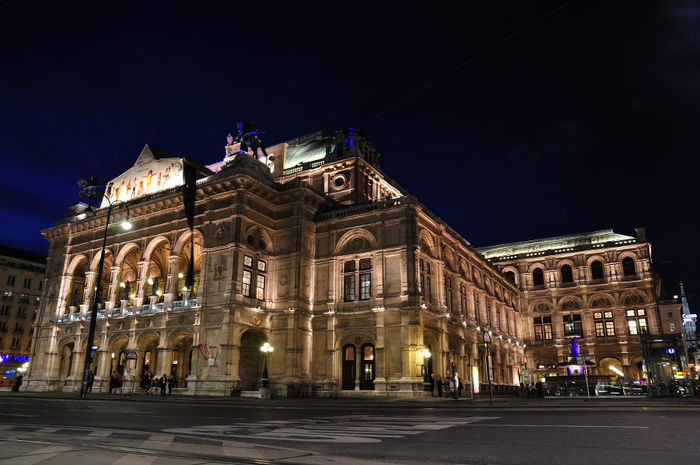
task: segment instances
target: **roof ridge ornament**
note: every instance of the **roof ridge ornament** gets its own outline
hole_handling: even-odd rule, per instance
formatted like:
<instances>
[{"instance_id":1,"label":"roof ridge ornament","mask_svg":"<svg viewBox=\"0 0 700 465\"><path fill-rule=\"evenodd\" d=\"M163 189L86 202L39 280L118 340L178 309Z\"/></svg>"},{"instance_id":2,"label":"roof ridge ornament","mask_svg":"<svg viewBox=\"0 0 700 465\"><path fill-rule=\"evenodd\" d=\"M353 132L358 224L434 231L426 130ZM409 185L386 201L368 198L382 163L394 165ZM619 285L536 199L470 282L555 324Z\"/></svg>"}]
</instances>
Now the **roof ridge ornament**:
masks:
<instances>
[{"instance_id":1,"label":"roof ridge ornament","mask_svg":"<svg viewBox=\"0 0 700 465\"><path fill-rule=\"evenodd\" d=\"M245 156L250 156L267 165L274 161L274 155L268 155L265 146L260 137L264 132L260 131L252 120L249 120L245 123L238 121L236 123L235 137L230 132L227 136L226 141L224 163L227 164L233 161L238 155Z\"/></svg>"}]
</instances>

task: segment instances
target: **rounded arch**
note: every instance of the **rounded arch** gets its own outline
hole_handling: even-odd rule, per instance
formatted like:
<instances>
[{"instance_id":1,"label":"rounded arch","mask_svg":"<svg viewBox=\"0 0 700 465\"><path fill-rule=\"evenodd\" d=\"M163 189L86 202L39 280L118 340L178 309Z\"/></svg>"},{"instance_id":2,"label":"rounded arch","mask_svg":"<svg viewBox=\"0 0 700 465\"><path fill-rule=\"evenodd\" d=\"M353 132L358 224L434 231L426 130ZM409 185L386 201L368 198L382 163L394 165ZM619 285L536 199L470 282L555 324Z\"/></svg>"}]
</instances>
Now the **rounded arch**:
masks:
<instances>
[{"instance_id":1,"label":"rounded arch","mask_svg":"<svg viewBox=\"0 0 700 465\"><path fill-rule=\"evenodd\" d=\"M243 390L258 390L263 372L263 364L266 358L259 348L268 340L266 333L262 330L250 328L246 328L240 335L240 352L238 372L241 382Z\"/></svg>"},{"instance_id":2,"label":"rounded arch","mask_svg":"<svg viewBox=\"0 0 700 465\"><path fill-rule=\"evenodd\" d=\"M272 237L265 228L263 228L256 224L253 224L246 229L244 236L245 241L249 246L267 253L272 253L273 244Z\"/></svg>"},{"instance_id":3,"label":"rounded arch","mask_svg":"<svg viewBox=\"0 0 700 465\"><path fill-rule=\"evenodd\" d=\"M373 234L364 228L355 228L343 234L336 244L335 251L336 254L341 254L365 251L366 250L377 248L377 241Z\"/></svg>"},{"instance_id":4,"label":"rounded arch","mask_svg":"<svg viewBox=\"0 0 700 465\"><path fill-rule=\"evenodd\" d=\"M66 270L66 274L73 275L77 267L83 263L87 264L89 260L88 260L87 256L83 254L79 254L72 258L68 265Z\"/></svg>"},{"instance_id":5,"label":"rounded arch","mask_svg":"<svg viewBox=\"0 0 700 465\"><path fill-rule=\"evenodd\" d=\"M576 310L581 310L584 306L583 301L579 297L573 296L565 296L559 300L558 304L558 308L563 311Z\"/></svg>"},{"instance_id":6,"label":"rounded arch","mask_svg":"<svg viewBox=\"0 0 700 465\"><path fill-rule=\"evenodd\" d=\"M597 255L592 255L587 257L586 260L586 265L589 269L593 261L599 261L604 264L605 262L605 258L601 255L599 255L595 254Z\"/></svg>"},{"instance_id":7,"label":"rounded arch","mask_svg":"<svg viewBox=\"0 0 700 465\"><path fill-rule=\"evenodd\" d=\"M639 260L639 258L635 252L631 250L627 250L619 253L617 257L617 260L621 262L624 258L631 258L633 259L635 263Z\"/></svg>"},{"instance_id":8,"label":"rounded arch","mask_svg":"<svg viewBox=\"0 0 700 465\"><path fill-rule=\"evenodd\" d=\"M108 349L109 347L110 351L114 352L114 348L117 347L128 344L129 339L126 335L122 334L118 334L113 336L110 340L108 344Z\"/></svg>"},{"instance_id":9,"label":"rounded arch","mask_svg":"<svg viewBox=\"0 0 700 465\"><path fill-rule=\"evenodd\" d=\"M647 303L647 296L641 292L637 290L629 290L622 293L620 297L620 303L625 306L638 305L643 305Z\"/></svg>"},{"instance_id":10,"label":"rounded arch","mask_svg":"<svg viewBox=\"0 0 700 465\"><path fill-rule=\"evenodd\" d=\"M535 263L531 263L528 268L528 273L531 273L537 268L541 269L543 271L547 269L547 268L543 262L533 262Z\"/></svg>"},{"instance_id":11,"label":"rounded arch","mask_svg":"<svg viewBox=\"0 0 700 465\"><path fill-rule=\"evenodd\" d=\"M168 335L167 338L166 345L169 347L178 343L183 339L188 338L193 338L194 334L191 330L180 329Z\"/></svg>"},{"instance_id":12,"label":"rounded arch","mask_svg":"<svg viewBox=\"0 0 700 465\"><path fill-rule=\"evenodd\" d=\"M589 297L588 301L591 308L605 308L614 306L616 302L614 297L612 295L605 293L598 293Z\"/></svg>"},{"instance_id":13,"label":"rounded arch","mask_svg":"<svg viewBox=\"0 0 700 465\"><path fill-rule=\"evenodd\" d=\"M188 228L180 235L174 245L171 249L173 254L178 255L182 255L183 251L190 243L190 238L192 233ZM194 237L195 249L204 247L204 238L202 232L198 228L194 228ZM189 250L189 247L186 248Z\"/></svg>"},{"instance_id":14,"label":"rounded arch","mask_svg":"<svg viewBox=\"0 0 700 465\"><path fill-rule=\"evenodd\" d=\"M103 271L105 268L108 272L110 266L111 268L113 261L113 253L110 247L105 248L105 254L104 256L105 258ZM98 250L95 254L91 261L90 266L90 271L97 272L99 267L99 263L101 258L101 250Z\"/></svg>"},{"instance_id":15,"label":"rounded arch","mask_svg":"<svg viewBox=\"0 0 700 465\"><path fill-rule=\"evenodd\" d=\"M437 258L437 251L433 237L426 229L421 229L418 235L418 243L422 251L428 255L433 258Z\"/></svg>"},{"instance_id":16,"label":"rounded arch","mask_svg":"<svg viewBox=\"0 0 700 465\"><path fill-rule=\"evenodd\" d=\"M519 273L516 267L512 265L506 265L501 271L506 278L508 280L517 286L519 283Z\"/></svg>"},{"instance_id":17,"label":"rounded arch","mask_svg":"<svg viewBox=\"0 0 700 465\"><path fill-rule=\"evenodd\" d=\"M154 331L149 331L141 334L137 337L136 342L137 346L140 348L150 345L154 342L156 342L156 347L159 343L160 339L160 334Z\"/></svg>"},{"instance_id":18,"label":"rounded arch","mask_svg":"<svg viewBox=\"0 0 700 465\"><path fill-rule=\"evenodd\" d=\"M165 243L169 249L170 245L170 241L164 236L160 235L153 238L148 244L145 248L143 253L142 260L146 261L150 260L153 254L154 250Z\"/></svg>"},{"instance_id":19,"label":"rounded arch","mask_svg":"<svg viewBox=\"0 0 700 465\"><path fill-rule=\"evenodd\" d=\"M464 278L469 281L471 281L471 275L469 265L467 261L463 258L461 259L460 260L460 272L463 278Z\"/></svg>"},{"instance_id":20,"label":"rounded arch","mask_svg":"<svg viewBox=\"0 0 700 465\"><path fill-rule=\"evenodd\" d=\"M133 242L129 242L121 247L115 261L115 265L122 266L125 259L128 254L135 249L139 254L138 260L142 259L141 258L140 253L140 248L137 244Z\"/></svg>"},{"instance_id":21,"label":"rounded arch","mask_svg":"<svg viewBox=\"0 0 700 465\"><path fill-rule=\"evenodd\" d=\"M443 259L447 268L454 272L458 272L458 267L454 252L451 248L444 248L443 255Z\"/></svg>"},{"instance_id":22,"label":"rounded arch","mask_svg":"<svg viewBox=\"0 0 700 465\"><path fill-rule=\"evenodd\" d=\"M531 302L528 309L530 313L536 312L543 313L551 313L552 309L552 305L551 302L545 299L538 299Z\"/></svg>"},{"instance_id":23,"label":"rounded arch","mask_svg":"<svg viewBox=\"0 0 700 465\"><path fill-rule=\"evenodd\" d=\"M604 375L611 376L612 380L625 376L621 373L624 373L622 363L618 358L611 356L605 356L599 360L597 365L598 369L600 375Z\"/></svg>"},{"instance_id":24,"label":"rounded arch","mask_svg":"<svg viewBox=\"0 0 700 465\"><path fill-rule=\"evenodd\" d=\"M359 348L360 345L368 343L376 344L376 335L372 330L356 329L337 336L335 343L335 347L338 348L342 347L348 344L354 344Z\"/></svg>"}]
</instances>

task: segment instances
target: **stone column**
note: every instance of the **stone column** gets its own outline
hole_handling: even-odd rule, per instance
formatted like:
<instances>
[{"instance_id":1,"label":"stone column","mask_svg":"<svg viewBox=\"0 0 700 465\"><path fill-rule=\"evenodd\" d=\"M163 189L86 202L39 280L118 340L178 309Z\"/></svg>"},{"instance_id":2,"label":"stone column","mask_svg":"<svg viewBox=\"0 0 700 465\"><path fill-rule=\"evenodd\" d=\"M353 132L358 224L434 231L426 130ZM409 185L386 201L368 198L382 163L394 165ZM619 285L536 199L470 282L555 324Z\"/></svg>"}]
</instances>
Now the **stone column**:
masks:
<instances>
[{"instance_id":1,"label":"stone column","mask_svg":"<svg viewBox=\"0 0 700 465\"><path fill-rule=\"evenodd\" d=\"M121 288L119 286L119 276L121 268L118 266L114 266L110 268L111 279L110 280L109 290L105 290L108 292L108 298L104 307L108 310L110 310L115 307L115 302L119 302L119 298L118 294Z\"/></svg>"},{"instance_id":2,"label":"stone column","mask_svg":"<svg viewBox=\"0 0 700 465\"><path fill-rule=\"evenodd\" d=\"M84 293L83 300L80 306L81 314L84 315L91 309L94 296L96 281L96 277L97 273L93 271L86 272Z\"/></svg>"},{"instance_id":3,"label":"stone column","mask_svg":"<svg viewBox=\"0 0 700 465\"><path fill-rule=\"evenodd\" d=\"M144 301L146 283L148 278L148 271L149 261L138 261L139 271L139 275L137 280L138 284L137 288L136 297L134 300L134 307L140 306Z\"/></svg>"},{"instance_id":4,"label":"stone column","mask_svg":"<svg viewBox=\"0 0 700 465\"><path fill-rule=\"evenodd\" d=\"M376 320L375 366L375 381L374 379L375 390L383 393L386 389L385 357L385 345L384 322L385 312L384 308L374 309L374 313Z\"/></svg>"}]
</instances>

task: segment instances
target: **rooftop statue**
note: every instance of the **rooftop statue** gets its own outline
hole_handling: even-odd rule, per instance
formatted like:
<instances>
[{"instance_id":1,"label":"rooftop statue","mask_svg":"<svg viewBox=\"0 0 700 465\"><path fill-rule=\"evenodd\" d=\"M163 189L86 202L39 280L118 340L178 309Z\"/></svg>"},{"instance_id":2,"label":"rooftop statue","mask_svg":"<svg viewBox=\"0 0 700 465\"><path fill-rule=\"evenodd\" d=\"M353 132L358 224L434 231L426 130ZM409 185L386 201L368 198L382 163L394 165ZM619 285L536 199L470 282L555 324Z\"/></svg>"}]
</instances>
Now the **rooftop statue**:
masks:
<instances>
[{"instance_id":1,"label":"rooftop statue","mask_svg":"<svg viewBox=\"0 0 700 465\"><path fill-rule=\"evenodd\" d=\"M245 124L239 121L236 123L237 127L237 133L232 142L240 142L240 146L239 153L247 155L249 151L253 151L253 156L257 158L258 149L260 150L264 156L267 162L268 156L265 147L259 136L263 133L257 127L253 121L249 120Z\"/></svg>"}]
</instances>

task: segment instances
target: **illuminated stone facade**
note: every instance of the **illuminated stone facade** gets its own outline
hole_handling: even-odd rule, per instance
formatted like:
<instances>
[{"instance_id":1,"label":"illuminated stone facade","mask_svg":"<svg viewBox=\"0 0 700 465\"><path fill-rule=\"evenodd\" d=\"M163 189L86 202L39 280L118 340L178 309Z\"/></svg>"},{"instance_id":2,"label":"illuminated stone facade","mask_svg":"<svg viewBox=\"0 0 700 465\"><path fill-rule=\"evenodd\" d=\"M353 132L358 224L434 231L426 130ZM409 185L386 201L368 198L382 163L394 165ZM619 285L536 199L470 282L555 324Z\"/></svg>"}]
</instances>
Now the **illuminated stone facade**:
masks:
<instances>
[{"instance_id":1,"label":"illuminated stone facade","mask_svg":"<svg viewBox=\"0 0 700 465\"><path fill-rule=\"evenodd\" d=\"M477 348L484 330L491 330L495 384L507 386L518 385L524 352L518 288L484 258L469 243L378 169L378 154L367 139L351 130L330 137L317 133L268 148L269 158L235 154L238 147L228 145L226 160L198 170L193 230L189 227L180 186L114 204L109 231L96 333L95 391L106 391L111 370L123 372L138 385L140 375L147 369L158 374L173 373L183 394L227 395L238 380L251 392L259 388L264 360L259 348L266 341L275 348L269 357L269 375L274 394L284 396L308 389L320 396L425 396L423 372L444 376L454 369L466 383L476 374L484 382L484 352ZM66 217L42 232L50 243L45 295L34 340L36 357L30 367L27 389L77 391L79 387L106 217L106 207L91 216L75 205ZM145 159L167 157L147 145L139 159L142 173ZM194 287L187 288L185 278L190 265L195 273ZM128 232L119 228L128 216L134 227ZM131 349L138 355L135 363L125 359ZM427 347L433 356L426 359L419 354Z\"/></svg>"},{"instance_id":2,"label":"illuminated stone facade","mask_svg":"<svg viewBox=\"0 0 700 465\"><path fill-rule=\"evenodd\" d=\"M659 334L663 332L657 301L658 283L651 271L651 246L646 237L643 228L639 228L635 237L618 234L610 230L521 242L480 248L480 252L520 288L520 308L527 351L528 368L539 380L543 375L564 374L565 369L556 365L569 361L569 344L572 336L577 336L582 355L591 357L592 366L591 374L609 375L616 379L619 375L616 370L622 371L626 380L643 378L640 334Z\"/></svg>"}]
</instances>

